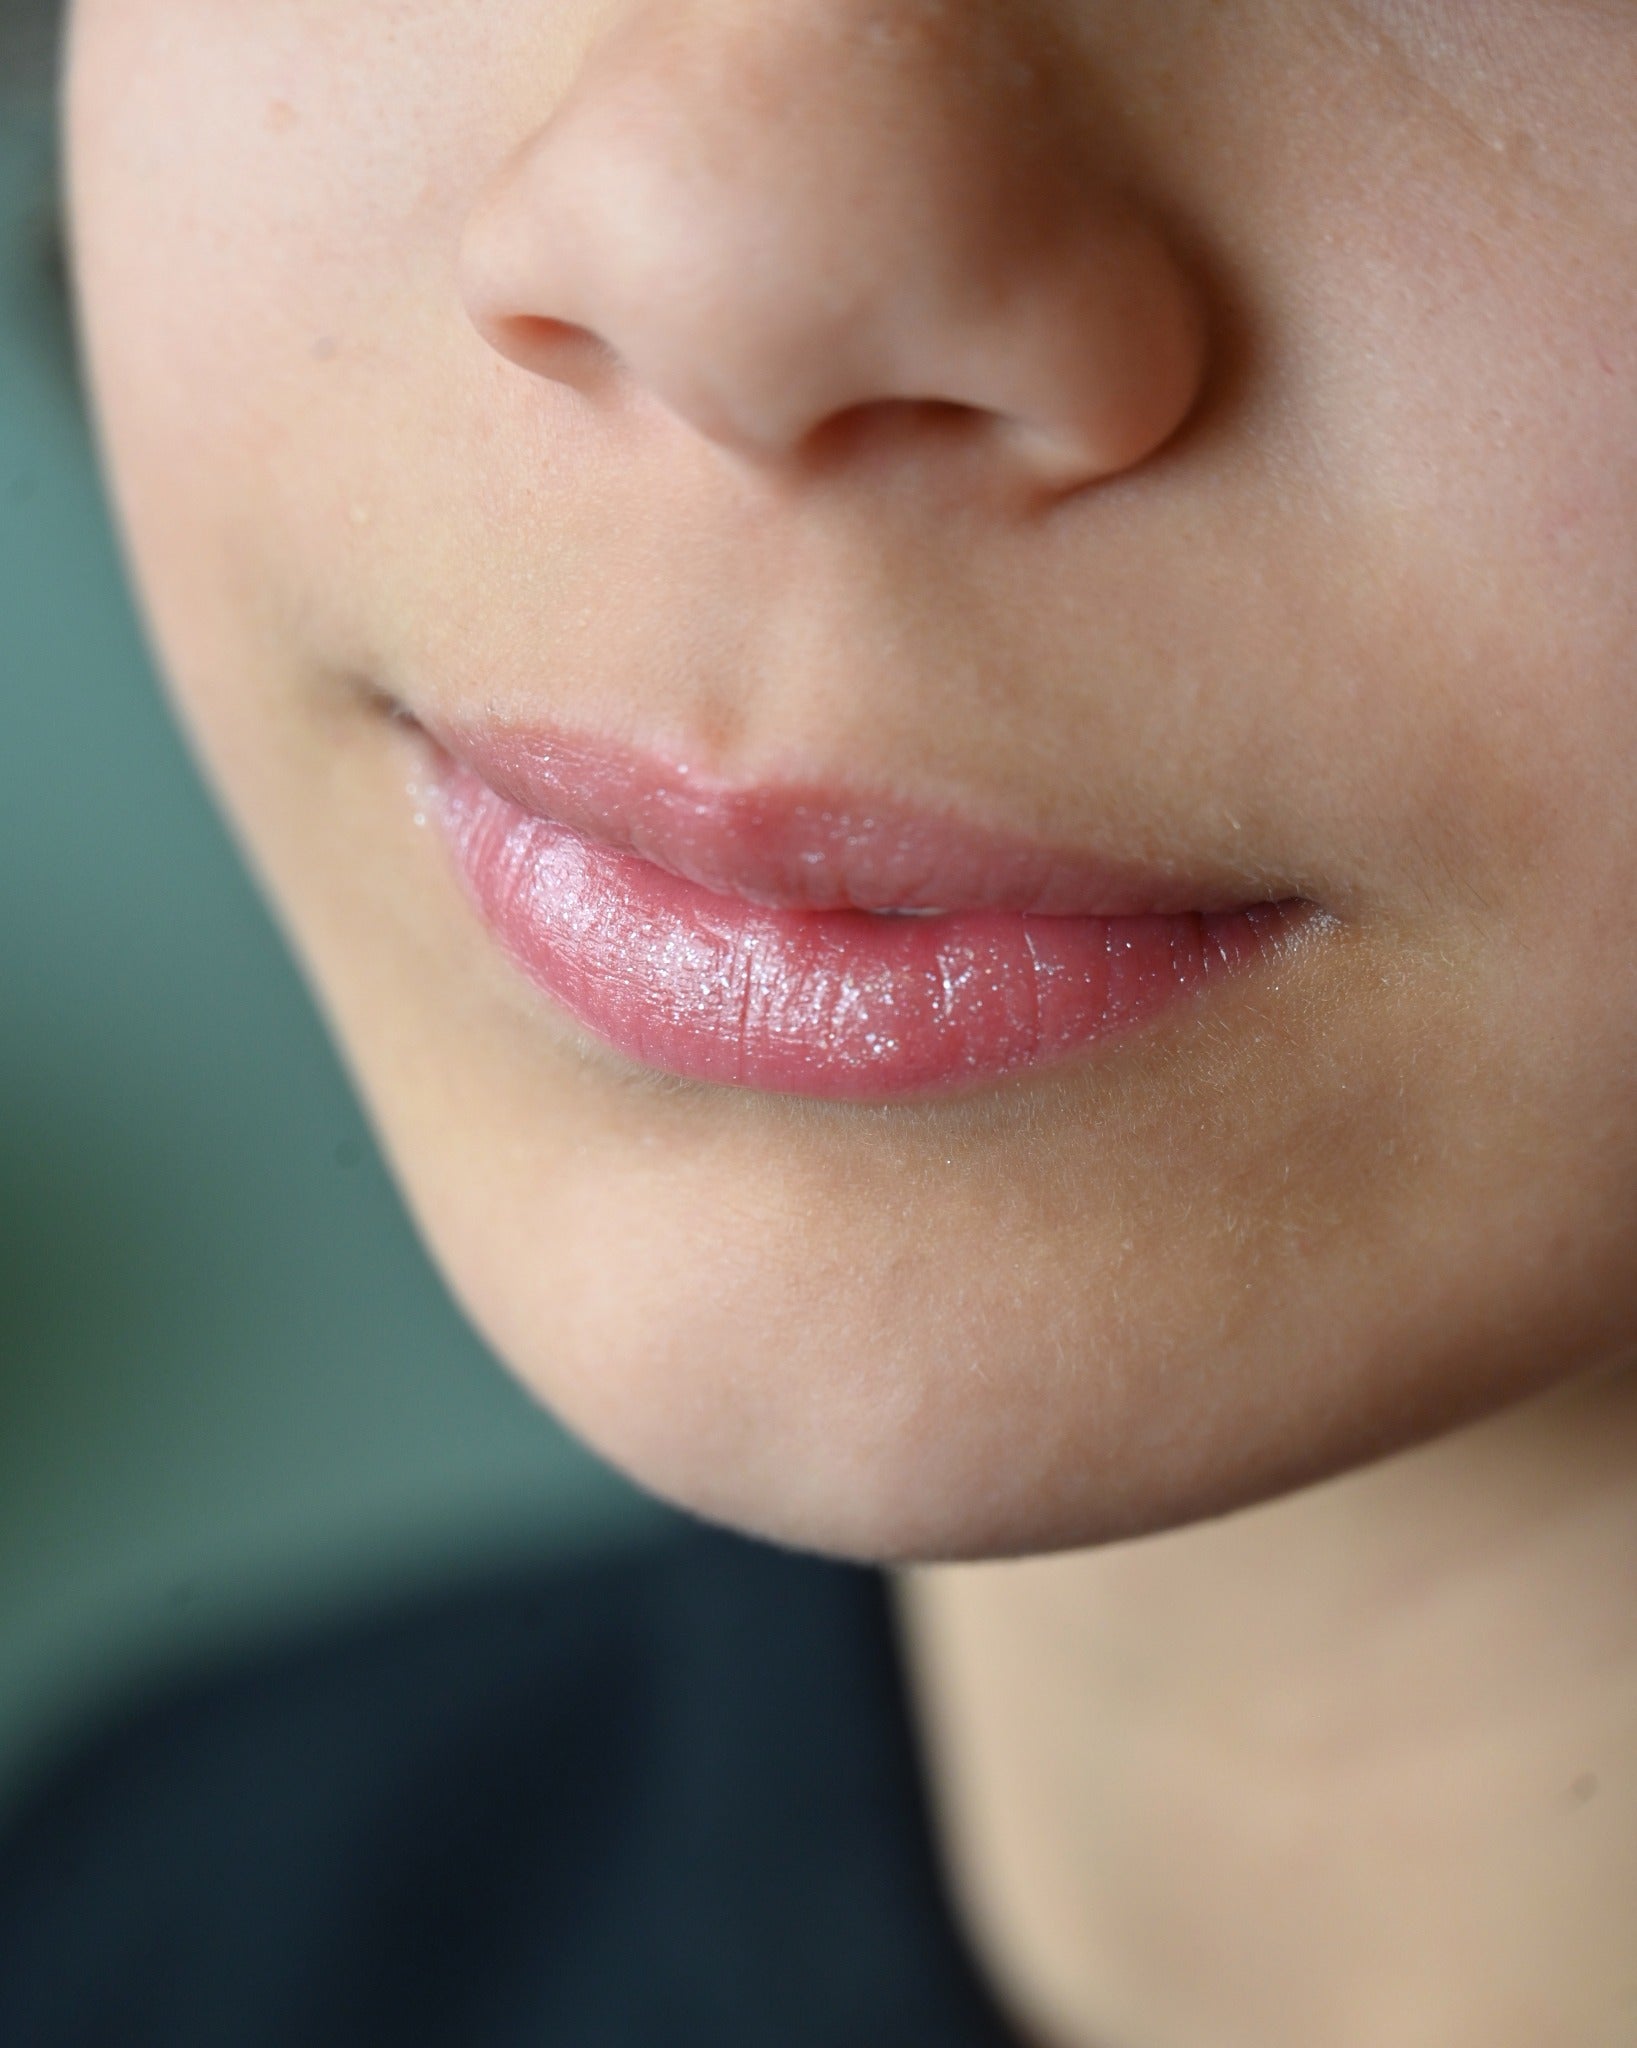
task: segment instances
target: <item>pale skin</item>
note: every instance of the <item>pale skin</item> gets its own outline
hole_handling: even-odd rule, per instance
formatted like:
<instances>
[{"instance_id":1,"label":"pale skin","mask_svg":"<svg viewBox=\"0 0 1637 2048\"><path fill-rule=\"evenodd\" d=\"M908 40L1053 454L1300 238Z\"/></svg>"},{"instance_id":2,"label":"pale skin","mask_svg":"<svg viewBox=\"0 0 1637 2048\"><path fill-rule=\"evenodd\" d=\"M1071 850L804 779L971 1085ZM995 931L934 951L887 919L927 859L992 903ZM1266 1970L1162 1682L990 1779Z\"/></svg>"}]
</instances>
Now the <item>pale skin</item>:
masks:
<instances>
[{"instance_id":1,"label":"pale skin","mask_svg":"<svg viewBox=\"0 0 1637 2048\"><path fill-rule=\"evenodd\" d=\"M1381 1466L1203 1528L1046 1560L921 1569L901 1585L951 1870L974 1939L1029 2038L1054 2047L1225 2048L1601 2048L1637 2042L1637 1394L1625 1375L1583 1383Z\"/></svg>"},{"instance_id":2,"label":"pale skin","mask_svg":"<svg viewBox=\"0 0 1637 2048\"><path fill-rule=\"evenodd\" d=\"M770 1538L896 1564L954 1872L978 1947L1024 2033L1070 2048L1634 2043L1637 1777L1637 964L1627 937L1637 806L1637 8L1628 0L569 0L569 5L77 0L68 81L70 185L88 370L134 577L177 708L329 1014L434 1256L494 1348L573 1428L656 1492ZM497 954L415 814L394 705L424 716L491 710L681 752L725 775L849 778L1001 828L1318 902L1325 924L1283 965L1114 1048L953 1101L886 1108L805 1101L655 1077L591 1042Z\"/></svg>"}]
</instances>

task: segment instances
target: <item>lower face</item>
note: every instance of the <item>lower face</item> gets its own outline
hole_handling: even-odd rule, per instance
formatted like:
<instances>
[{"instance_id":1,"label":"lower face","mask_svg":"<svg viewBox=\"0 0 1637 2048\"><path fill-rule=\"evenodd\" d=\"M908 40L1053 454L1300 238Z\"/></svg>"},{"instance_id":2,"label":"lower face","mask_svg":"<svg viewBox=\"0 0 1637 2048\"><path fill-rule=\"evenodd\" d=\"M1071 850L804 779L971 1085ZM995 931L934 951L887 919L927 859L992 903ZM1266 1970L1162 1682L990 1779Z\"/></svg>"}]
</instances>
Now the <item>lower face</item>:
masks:
<instances>
[{"instance_id":1,"label":"lower face","mask_svg":"<svg viewBox=\"0 0 1637 2048\"><path fill-rule=\"evenodd\" d=\"M1637 98L1637 20L1507 0L1488 57L1561 40L1557 87L1456 105L1431 56L1389 37L1395 5L1100 10L1082 26L1088 84L1126 72L1134 149L1234 310L1232 359L1197 420L1145 468L1028 522L910 462L859 462L771 498L680 422L639 399L612 417L494 353L462 310L453 255L486 183L549 114L599 24L505 1L474 24L435 0L346 12L281 0L249 20L195 0L78 0L68 107L76 251L98 420L136 580L175 702L336 1032L435 1258L495 1350L587 1441L662 1496L775 1539L870 1558L982 1556L1084 1544L1182 1523L1315 1480L1626 1352L1637 1333L1637 970L1625 935L1637 733L1637 143L1596 111ZM960 815L987 843L1082 848L1151 876L1186 868L1229 971L1175 975L1163 1001L1097 995L1046 1043L982 1023L901 1063L811 1034L751 1048L685 1007L648 1026L652 962L621 995L630 950L518 929L441 817L465 788L441 741L481 724L595 736L605 761L662 760L720 790L857 791L920 822ZM888 998L921 1002L936 925L851 912L835 943L881 956ZM1251 945L1232 917L1242 904L1285 907ZM1051 942L1108 946L1109 932L1075 917ZM789 908L760 908L770 945L794 946ZM585 930L627 930L607 896Z\"/></svg>"}]
</instances>

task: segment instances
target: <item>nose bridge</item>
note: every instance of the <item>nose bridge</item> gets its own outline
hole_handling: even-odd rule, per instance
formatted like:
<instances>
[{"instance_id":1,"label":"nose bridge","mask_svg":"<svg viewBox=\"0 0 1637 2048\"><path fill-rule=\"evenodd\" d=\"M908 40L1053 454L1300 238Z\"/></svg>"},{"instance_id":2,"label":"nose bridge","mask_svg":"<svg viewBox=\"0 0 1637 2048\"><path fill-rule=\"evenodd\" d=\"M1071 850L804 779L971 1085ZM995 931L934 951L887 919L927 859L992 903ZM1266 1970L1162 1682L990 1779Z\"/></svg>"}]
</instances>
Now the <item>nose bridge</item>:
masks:
<instances>
[{"instance_id":1,"label":"nose bridge","mask_svg":"<svg viewBox=\"0 0 1637 2048\"><path fill-rule=\"evenodd\" d=\"M750 460L785 460L838 416L895 401L929 401L1020 432L1000 445L1070 482L1124 470L1169 436L1189 408L1199 379L1204 324L1190 287L1155 226L1119 189L1076 116L1073 80L1029 10L974 0L646 0L595 45L567 97L492 181L469 225L465 255L467 304L480 331L507 355L546 376L575 381L574 332L594 334L624 369L696 430Z\"/></svg>"}]
</instances>

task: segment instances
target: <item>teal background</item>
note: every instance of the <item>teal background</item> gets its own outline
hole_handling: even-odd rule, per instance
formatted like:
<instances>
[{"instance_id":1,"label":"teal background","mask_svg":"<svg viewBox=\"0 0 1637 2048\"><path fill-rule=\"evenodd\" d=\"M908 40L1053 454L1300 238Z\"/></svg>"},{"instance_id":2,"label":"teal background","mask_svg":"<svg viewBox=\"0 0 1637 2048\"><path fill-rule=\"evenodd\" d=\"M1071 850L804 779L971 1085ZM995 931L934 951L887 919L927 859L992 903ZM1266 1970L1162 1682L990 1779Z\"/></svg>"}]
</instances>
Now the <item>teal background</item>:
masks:
<instances>
[{"instance_id":1,"label":"teal background","mask_svg":"<svg viewBox=\"0 0 1637 2048\"><path fill-rule=\"evenodd\" d=\"M312 1614L533 1550L625 1540L657 1525L660 1514L574 1444L522 1395L461 1322L418 1248L315 1014L161 709L115 555L50 285L51 130L46 9L0 0L0 1334L0 1802L74 1732L144 1682Z\"/></svg>"}]
</instances>

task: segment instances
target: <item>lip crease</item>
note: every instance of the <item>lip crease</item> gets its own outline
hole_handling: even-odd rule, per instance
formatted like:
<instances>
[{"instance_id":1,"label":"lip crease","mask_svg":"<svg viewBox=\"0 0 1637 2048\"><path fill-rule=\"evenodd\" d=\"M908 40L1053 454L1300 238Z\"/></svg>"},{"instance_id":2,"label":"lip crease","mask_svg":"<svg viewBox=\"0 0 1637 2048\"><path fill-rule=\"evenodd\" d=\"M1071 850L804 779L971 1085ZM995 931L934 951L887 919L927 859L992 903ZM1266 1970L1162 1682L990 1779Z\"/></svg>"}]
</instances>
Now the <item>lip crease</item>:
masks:
<instances>
[{"instance_id":1,"label":"lip crease","mask_svg":"<svg viewBox=\"0 0 1637 2048\"><path fill-rule=\"evenodd\" d=\"M1195 873L1180 879L1054 848L886 798L792 782L744 787L676 761L545 729L421 721L440 746L513 804L604 844L632 851L676 876L754 903L789 909L1006 909L1037 915L1126 915L1238 908L1247 899L1244 885Z\"/></svg>"},{"instance_id":2,"label":"lip crease","mask_svg":"<svg viewBox=\"0 0 1637 2048\"><path fill-rule=\"evenodd\" d=\"M881 1101L970 1089L1127 1033L1218 982L1253 968L1315 912L1301 899L1247 901L1223 880L1154 875L888 800L802 784L735 785L685 763L543 728L415 720L429 747L433 810L474 907L516 965L594 1035L644 1066L693 1079L833 1099Z\"/></svg>"}]
</instances>

